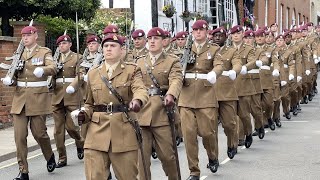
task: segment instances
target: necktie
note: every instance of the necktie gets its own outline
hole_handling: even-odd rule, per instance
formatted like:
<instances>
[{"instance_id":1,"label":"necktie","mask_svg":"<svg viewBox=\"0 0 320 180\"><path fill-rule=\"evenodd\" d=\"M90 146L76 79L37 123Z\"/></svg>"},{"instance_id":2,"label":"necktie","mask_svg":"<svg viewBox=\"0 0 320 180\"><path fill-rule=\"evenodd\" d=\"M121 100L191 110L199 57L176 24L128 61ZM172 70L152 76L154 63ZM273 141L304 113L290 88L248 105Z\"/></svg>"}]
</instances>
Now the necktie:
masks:
<instances>
[{"instance_id":1,"label":"necktie","mask_svg":"<svg viewBox=\"0 0 320 180\"><path fill-rule=\"evenodd\" d=\"M27 49L27 57L28 59L31 55L31 50Z\"/></svg>"},{"instance_id":2,"label":"necktie","mask_svg":"<svg viewBox=\"0 0 320 180\"><path fill-rule=\"evenodd\" d=\"M108 69L108 74L109 80L111 78L113 71L112 67L110 66Z\"/></svg>"},{"instance_id":3,"label":"necktie","mask_svg":"<svg viewBox=\"0 0 320 180\"><path fill-rule=\"evenodd\" d=\"M151 62L153 66L154 62L155 64L156 58L154 55L152 58L151 56Z\"/></svg>"},{"instance_id":4,"label":"necktie","mask_svg":"<svg viewBox=\"0 0 320 180\"><path fill-rule=\"evenodd\" d=\"M198 55L202 47L200 46L202 45L198 45L197 50Z\"/></svg>"}]
</instances>

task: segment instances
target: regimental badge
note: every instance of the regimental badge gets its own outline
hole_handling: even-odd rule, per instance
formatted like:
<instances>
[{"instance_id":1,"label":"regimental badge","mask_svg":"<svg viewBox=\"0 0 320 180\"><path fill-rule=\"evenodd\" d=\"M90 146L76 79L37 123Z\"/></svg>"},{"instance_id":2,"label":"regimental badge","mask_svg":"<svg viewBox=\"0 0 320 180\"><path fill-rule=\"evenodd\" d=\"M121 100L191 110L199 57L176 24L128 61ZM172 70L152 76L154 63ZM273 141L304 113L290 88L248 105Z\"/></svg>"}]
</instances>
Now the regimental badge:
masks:
<instances>
[{"instance_id":1,"label":"regimental badge","mask_svg":"<svg viewBox=\"0 0 320 180\"><path fill-rule=\"evenodd\" d=\"M157 34L160 35L162 34L157 30Z\"/></svg>"},{"instance_id":2,"label":"regimental badge","mask_svg":"<svg viewBox=\"0 0 320 180\"><path fill-rule=\"evenodd\" d=\"M207 59L212 59L211 53L209 51L207 54Z\"/></svg>"},{"instance_id":3,"label":"regimental badge","mask_svg":"<svg viewBox=\"0 0 320 180\"><path fill-rule=\"evenodd\" d=\"M95 40L96 41L98 41L96 37Z\"/></svg>"},{"instance_id":4,"label":"regimental badge","mask_svg":"<svg viewBox=\"0 0 320 180\"><path fill-rule=\"evenodd\" d=\"M67 41L68 40L67 37L64 37L64 41Z\"/></svg>"},{"instance_id":5,"label":"regimental badge","mask_svg":"<svg viewBox=\"0 0 320 180\"><path fill-rule=\"evenodd\" d=\"M253 33L251 31L250 36L253 36Z\"/></svg>"},{"instance_id":6,"label":"regimental badge","mask_svg":"<svg viewBox=\"0 0 320 180\"><path fill-rule=\"evenodd\" d=\"M112 32L114 32L115 34L116 30L115 27L114 29L113 27Z\"/></svg>"},{"instance_id":7,"label":"regimental badge","mask_svg":"<svg viewBox=\"0 0 320 180\"><path fill-rule=\"evenodd\" d=\"M223 33L223 29L220 29L220 32Z\"/></svg>"},{"instance_id":8,"label":"regimental badge","mask_svg":"<svg viewBox=\"0 0 320 180\"><path fill-rule=\"evenodd\" d=\"M142 35L141 31L139 34L138 32L138 36L142 36Z\"/></svg>"},{"instance_id":9,"label":"regimental badge","mask_svg":"<svg viewBox=\"0 0 320 180\"><path fill-rule=\"evenodd\" d=\"M113 38L113 40L118 41L118 39L116 35L114 35Z\"/></svg>"},{"instance_id":10,"label":"regimental badge","mask_svg":"<svg viewBox=\"0 0 320 180\"><path fill-rule=\"evenodd\" d=\"M206 28L207 27L206 24L203 24L203 28Z\"/></svg>"}]
</instances>

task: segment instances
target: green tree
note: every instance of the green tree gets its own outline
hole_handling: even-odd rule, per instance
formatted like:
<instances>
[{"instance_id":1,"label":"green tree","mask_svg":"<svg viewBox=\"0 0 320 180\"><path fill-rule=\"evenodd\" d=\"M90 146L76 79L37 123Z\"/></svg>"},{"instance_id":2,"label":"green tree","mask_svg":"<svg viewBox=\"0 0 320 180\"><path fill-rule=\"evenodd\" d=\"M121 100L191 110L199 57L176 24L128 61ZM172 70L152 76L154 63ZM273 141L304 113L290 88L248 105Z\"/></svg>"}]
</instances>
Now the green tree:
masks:
<instances>
[{"instance_id":1,"label":"green tree","mask_svg":"<svg viewBox=\"0 0 320 180\"><path fill-rule=\"evenodd\" d=\"M78 12L79 19L83 18L84 19L89 19L93 17L95 13L95 10L99 8L101 3L100 0L48 0L50 1L42 0L0 0L0 9L1 25L2 35L12 36L13 30L9 23L9 19L22 20L28 20L36 18L40 14L46 15L50 15L53 17L60 17L66 19L75 19L75 12Z\"/></svg>"}]
</instances>

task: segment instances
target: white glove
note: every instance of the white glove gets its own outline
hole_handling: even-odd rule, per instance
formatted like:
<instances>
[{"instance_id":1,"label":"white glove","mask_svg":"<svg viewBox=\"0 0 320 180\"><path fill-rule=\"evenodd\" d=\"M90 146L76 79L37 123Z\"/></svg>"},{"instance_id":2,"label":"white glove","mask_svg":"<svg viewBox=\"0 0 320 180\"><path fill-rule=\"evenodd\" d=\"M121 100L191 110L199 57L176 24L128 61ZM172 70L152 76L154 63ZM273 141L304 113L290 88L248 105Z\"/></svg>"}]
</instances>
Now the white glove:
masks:
<instances>
[{"instance_id":1,"label":"white glove","mask_svg":"<svg viewBox=\"0 0 320 180\"><path fill-rule=\"evenodd\" d=\"M302 78L301 76L297 76L297 82L299 82L303 79Z\"/></svg>"},{"instance_id":2,"label":"white glove","mask_svg":"<svg viewBox=\"0 0 320 180\"><path fill-rule=\"evenodd\" d=\"M69 85L66 89L66 93L71 94L75 92L75 91L74 87L73 87Z\"/></svg>"},{"instance_id":3,"label":"white glove","mask_svg":"<svg viewBox=\"0 0 320 180\"><path fill-rule=\"evenodd\" d=\"M318 64L320 61L320 57L316 59L314 59L315 64Z\"/></svg>"},{"instance_id":4,"label":"white glove","mask_svg":"<svg viewBox=\"0 0 320 180\"><path fill-rule=\"evenodd\" d=\"M280 85L281 83L281 86L285 86L287 83L287 81L281 81Z\"/></svg>"},{"instance_id":5,"label":"white glove","mask_svg":"<svg viewBox=\"0 0 320 180\"><path fill-rule=\"evenodd\" d=\"M208 73L207 76L207 80L212 84L214 84L216 81L216 73L213 71L212 71Z\"/></svg>"},{"instance_id":6,"label":"white glove","mask_svg":"<svg viewBox=\"0 0 320 180\"><path fill-rule=\"evenodd\" d=\"M246 66L242 66L240 73L241 74L245 75L246 73L247 75L247 67Z\"/></svg>"},{"instance_id":7,"label":"white glove","mask_svg":"<svg viewBox=\"0 0 320 180\"><path fill-rule=\"evenodd\" d=\"M76 126L78 125L78 116L80 112L80 110L78 109L71 112L71 117L73 121Z\"/></svg>"},{"instance_id":8,"label":"white glove","mask_svg":"<svg viewBox=\"0 0 320 180\"><path fill-rule=\"evenodd\" d=\"M256 62L256 66L260 68L262 65L263 64L261 60L257 60Z\"/></svg>"},{"instance_id":9,"label":"white glove","mask_svg":"<svg viewBox=\"0 0 320 180\"><path fill-rule=\"evenodd\" d=\"M306 70L305 72L307 76L309 76L311 72L309 71L311 70Z\"/></svg>"},{"instance_id":10,"label":"white glove","mask_svg":"<svg viewBox=\"0 0 320 180\"><path fill-rule=\"evenodd\" d=\"M229 77L231 80L235 80L236 78L236 72L233 70L229 70L228 73L229 73Z\"/></svg>"},{"instance_id":11,"label":"white glove","mask_svg":"<svg viewBox=\"0 0 320 180\"><path fill-rule=\"evenodd\" d=\"M274 69L272 73L272 74L274 77L278 77L280 74L278 69Z\"/></svg>"},{"instance_id":12,"label":"white glove","mask_svg":"<svg viewBox=\"0 0 320 180\"><path fill-rule=\"evenodd\" d=\"M294 75L290 74L289 75L289 81L290 81L294 79Z\"/></svg>"},{"instance_id":13,"label":"white glove","mask_svg":"<svg viewBox=\"0 0 320 180\"><path fill-rule=\"evenodd\" d=\"M87 74L83 76L85 82L88 82L88 75Z\"/></svg>"},{"instance_id":14,"label":"white glove","mask_svg":"<svg viewBox=\"0 0 320 180\"><path fill-rule=\"evenodd\" d=\"M44 72L43 68L39 67L35 68L35 69L33 73L35 76L39 78L43 76Z\"/></svg>"},{"instance_id":15,"label":"white glove","mask_svg":"<svg viewBox=\"0 0 320 180\"><path fill-rule=\"evenodd\" d=\"M1 82L2 81L4 85L9 86L13 84L13 80L9 77L7 75L5 78L1 78Z\"/></svg>"}]
</instances>

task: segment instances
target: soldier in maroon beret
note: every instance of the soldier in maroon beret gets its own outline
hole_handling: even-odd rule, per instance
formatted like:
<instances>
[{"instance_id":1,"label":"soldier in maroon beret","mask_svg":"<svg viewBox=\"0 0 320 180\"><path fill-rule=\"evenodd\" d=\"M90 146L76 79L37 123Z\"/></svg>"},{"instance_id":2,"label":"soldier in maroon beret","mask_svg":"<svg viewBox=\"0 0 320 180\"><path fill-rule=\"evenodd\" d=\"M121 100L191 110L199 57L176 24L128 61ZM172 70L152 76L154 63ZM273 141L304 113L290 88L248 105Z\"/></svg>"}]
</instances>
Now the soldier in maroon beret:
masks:
<instances>
[{"instance_id":1,"label":"soldier in maroon beret","mask_svg":"<svg viewBox=\"0 0 320 180\"><path fill-rule=\"evenodd\" d=\"M243 40L245 44L249 45L254 46L255 38L254 31L250 30L248 30L244 32L244 35Z\"/></svg>"},{"instance_id":2,"label":"soldier in maroon beret","mask_svg":"<svg viewBox=\"0 0 320 180\"><path fill-rule=\"evenodd\" d=\"M27 160L28 150L27 142L28 130L28 125L34 138L40 147L46 162L47 171L52 172L56 167L55 157L51 147L50 138L47 132L46 121L47 115L52 113L51 104L51 99L52 95L49 91L47 85L48 76L55 76L57 72L56 64L53 62L52 53L50 49L46 47L42 47L37 44L38 35L36 27L28 26L21 29L21 39L22 43L21 56L21 61L23 62L22 69L17 70L18 72L11 77L7 76L1 79L2 83L7 86L14 86L13 91L13 98L10 113L13 117L14 135L14 140L16 144L17 164L19 167L19 175L13 180L29 180L29 169Z\"/></svg>"},{"instance_id":3,"label":"soldier in maroon beret","mask_svg":"<svg viewBox=\"0 0 320 180\"><path fill-rule=\"evenodd\" d=\"M274 33L275 34L277 34L278 30L278 24L276 23L274 23L270 25L270 31Z\"/></svg>"},{"instance_id":4,"label":"soldier in maroon beret","mask_svg":"<svg viewBox=\"0 0 320 180\"><path fill-rule=\"evenodd\" d=\"M163 51L167 53L174 54L175 49L174 49L172 44L171 43L171 39L172 41L171 35L169 31L164 31L163 47Z\"/></svg>"},{"instance_id":5,"label":"soldier in maroon beret","mask_svg":"<svg viewBox=\"0 0 320 180\"><path fill-rule=\"evenodd\" d=\"M225 31L224 27L219 27L217 28L212 31L213 39L213 43L215 43L219 45L221 48L224 45L227 38L226 29Z\"/></svg>"},{"instance_id":6,"label":"soldier in maroon beret","mask_svg":"<svg viewBox=\"0 0 320 180\"><path fill-rule=\"evenodd\" d=\"M188 33L184 31L181 31L180 33L179 31L175 37L177 40L176 39L177 48L180 50L184 48L186 44Z\"/></svg>"},{"instance_id":7,"label":"soldier in maroon beret","mask_svg":"<svg viewBox=\"0 0 320 180\"><path fill-rule=\"evenodd\" d=\"M147 41L145 33L142 29L137 29L132 33L132 37L134 44L134 49L129 52L128 53L128 58L133 60L134 62L137 57L145 55L148 53L146 46Z\"/></svg>"},{"instance_id":8,"label":"soldier in maroon beret","mask_svg":"<svg viewBox=\"0 0 320 180\"><path fill-rule=\"evenodd\" d=\"M207 39L210 41L212 41L213 37L212 32L214 31L212 30L208 30L207 33Z\"/></svg>"},{"instance_id":9,"label":"soldier in maroon beret","mask_svg":"<svg viewBox=\"0 0 320 180\"><path fill-rule=\"evenodd\" d=\"M220 47L211 45L207 40L208 23L203 20L197 20L192 26L192 33L194 40L191 53L195 61L187 62L187 68L185 74L185 81L179 99L178 105L180 108L182 132L186 143L185 143L190 173L189 179L191 180L200 178L200 172L198 154L198 144L197 135L201 136L203 140L203 145L206 150L209 161L207 168L213 173L217 172L219 164L218 157L218 149L217 134L215 133L218 129L217 116L218 104L213 84L215 84L217 78L221 75L223 70L222 67L223 62L219 59L214 57ZM207 98L211 98L210 102Z\"/></svg>"},{"instance_id":10,"label":"soldier in maroon beret","mask_svg":"<svg viewBox=\"0 0 320 180\"><path fill-rule=\"evenodd\" d=\"M265 32L266 36L266 44L271 47L272 45L274 48L275 36L274 38L274 33L270 31L267 31Z\"/></svg>"}]
</instances>

